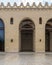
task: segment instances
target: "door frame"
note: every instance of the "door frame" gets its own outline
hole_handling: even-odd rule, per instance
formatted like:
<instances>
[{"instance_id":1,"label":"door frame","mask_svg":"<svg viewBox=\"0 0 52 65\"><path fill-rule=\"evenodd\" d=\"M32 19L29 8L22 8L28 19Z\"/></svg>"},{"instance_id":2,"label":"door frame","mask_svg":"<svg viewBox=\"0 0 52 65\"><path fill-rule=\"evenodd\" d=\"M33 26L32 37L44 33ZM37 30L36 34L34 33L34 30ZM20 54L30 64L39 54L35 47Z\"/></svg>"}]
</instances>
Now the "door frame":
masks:
<instances>
[{"instance_id":1,"label":"door frame","mask_svg":"<svg viewBox=\"0 0 52 65\"><path fill-rule=\"evenodd\" d=\"M19 25L19 53L21 50L21 28L23 24L23 22L27 21L26 22L27 24L29 20L33 28L33 51L35 51L34 48L34 44L35 40L34 42L35 38L35 33L34 35L35 31L35 27L34 23L31 19L27 18L27 19L22 20L20 24Z\"/></svg>"}]
</instances>

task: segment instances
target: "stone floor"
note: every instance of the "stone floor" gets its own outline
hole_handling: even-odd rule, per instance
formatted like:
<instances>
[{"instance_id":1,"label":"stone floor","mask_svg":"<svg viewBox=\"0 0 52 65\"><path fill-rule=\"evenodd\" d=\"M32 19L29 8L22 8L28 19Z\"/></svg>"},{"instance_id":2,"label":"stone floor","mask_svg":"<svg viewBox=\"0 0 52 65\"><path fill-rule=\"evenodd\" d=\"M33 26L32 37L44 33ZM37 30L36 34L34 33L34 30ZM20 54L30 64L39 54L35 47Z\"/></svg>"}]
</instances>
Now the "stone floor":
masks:
<instances>
[{"instance_id":1,"label":"stone floor","mask_svg":"<svg viewBox=\"0 0 52 65\"><path fill-rule=\"evenodd\" d=\"M52 53L31 53L25 52L21 52L19 53L0 53L0 65L52 65Z\"/></svg>"}]
</instances>

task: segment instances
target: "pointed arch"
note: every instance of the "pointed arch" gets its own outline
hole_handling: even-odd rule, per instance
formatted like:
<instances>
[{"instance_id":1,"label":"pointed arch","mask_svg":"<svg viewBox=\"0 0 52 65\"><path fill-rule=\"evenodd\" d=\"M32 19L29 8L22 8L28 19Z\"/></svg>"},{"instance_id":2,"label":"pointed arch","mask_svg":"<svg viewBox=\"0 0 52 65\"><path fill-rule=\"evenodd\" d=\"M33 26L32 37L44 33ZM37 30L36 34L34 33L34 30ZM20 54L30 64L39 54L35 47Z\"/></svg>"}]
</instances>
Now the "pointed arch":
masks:
<instances>
[{"instance_id":1,"label":"pointed arch","mask_svg":"<svg viewBox=\"0 0 52 65\"><path fill-rule=\"evenodd\" d=\"M5 43L4 44L5 40L5 29L4 22L0 17L0 52L3 52L4 51L4 47Z\"/></svg>"},{"instance_id":2,"label":"pointed arch","mask_svg":"<svg viewBox=\"0 0 52 65\"><path fill-rule=\"evenodd\" d=\"M33 21L31 19L27 18L23 20L22 20L19 26L20 30L22 27L23 26L28 25L32 27L32 29L35 29L35 25Z\"/></svg>"},{"instance_id":3,"label":"pointed arch","mask_svg":"<svg viewBox=\"0 0 52 65\"><path fill-rule=\"evenodd\" d=\"M52 52L52 18L48 20L45 27L45 51L48 52Z\"/></svg>"},{"instance_id":4,"label":"pointed arch","mask_svg":"<svg viewBox=\"0 0 52 65\"><path fill-rule=\"evenodd\" d=\"M34 36L33 38L34 34L33 36L34 32L35 26L32 20L30 19L26 19L22 20L19 26L20 34L20 40L21 38L20 47L20 51L33 51L33 40Z\"/></svg>"}]
</instances>

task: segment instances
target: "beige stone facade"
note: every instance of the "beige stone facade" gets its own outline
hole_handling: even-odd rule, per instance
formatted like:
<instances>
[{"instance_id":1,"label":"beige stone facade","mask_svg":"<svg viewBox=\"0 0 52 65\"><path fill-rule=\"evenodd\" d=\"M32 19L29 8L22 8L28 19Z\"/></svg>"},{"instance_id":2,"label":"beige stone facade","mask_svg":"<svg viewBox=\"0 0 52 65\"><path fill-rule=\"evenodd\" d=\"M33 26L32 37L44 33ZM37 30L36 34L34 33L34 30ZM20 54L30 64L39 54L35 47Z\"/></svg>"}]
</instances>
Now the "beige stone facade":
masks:
<instances>
[{"instance_id":1,"label":"beige stone facade","mask_svg":"<svg viewBox=\"0 0 52 65\"><path fill-rule=\"evenodd\" d=\"M22 20L27 19L29 19L33 21L35 25L35 29L34 36L33 36L34 38L33 42L34 40L33 45L33 50L36 52L45 52L45 26L48 20L52 18L52 6L48 6L46 2L46 5L44 6L40 5L41 3L38 5L40 6L34 6L36 5L31 6L27 5L27 6L20 5L22 6L16 6L16 3L15 6L10 6L8 2L8 6L5 6L1 5L0 8L0 18L4 21L5 29L5 52L19 52L20 48L20 37L19 26ZM39 19L41 16L42 20L42 24L39 23ZM14 20L13 24L10 24L10 19L13 18L13 22ZM13 42L11 42L11 39L13 39Z\"/></svg>"}]
</instances>

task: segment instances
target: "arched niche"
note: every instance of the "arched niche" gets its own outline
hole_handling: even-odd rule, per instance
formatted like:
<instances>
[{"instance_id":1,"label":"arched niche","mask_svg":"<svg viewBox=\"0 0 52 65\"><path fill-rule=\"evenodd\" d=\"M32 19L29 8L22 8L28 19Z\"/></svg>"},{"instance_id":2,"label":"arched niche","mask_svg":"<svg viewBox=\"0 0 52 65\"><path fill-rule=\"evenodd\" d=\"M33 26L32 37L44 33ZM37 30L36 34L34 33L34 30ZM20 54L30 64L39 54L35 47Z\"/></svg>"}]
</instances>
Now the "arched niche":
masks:
<instances>
[{"instance_id":1,"label":"arched niche","mask_svg":"<svg viewBox=\"0 0 52 65\"><path fill-rule=\"evenodd\" d=\"M45 27L45 51L48 52L52 52L52 18L48 20Z\"/></svg>"},{"instance_id":2,"label":"arched niche","mask_svg":"<svg viewBox=\"0 0 52 65\"><path fill-rule=\"evenodd\" d=\"M27 52L33 51L33 42L34 44L33 40L34 36L33 38L34 34L35 26L32 20L28 19L24 19L26 20L22 20L19 26L20 36L20 51L29 51Z\"/></svg>"}]
</instances>

